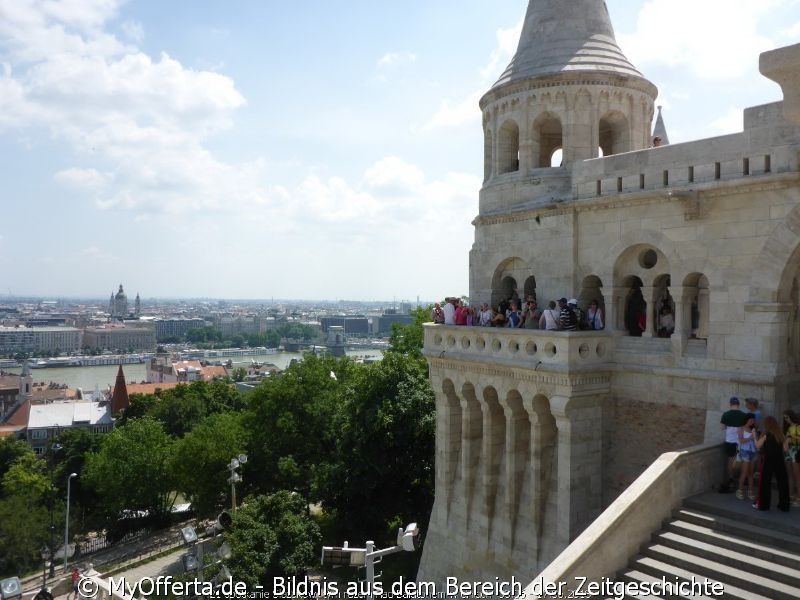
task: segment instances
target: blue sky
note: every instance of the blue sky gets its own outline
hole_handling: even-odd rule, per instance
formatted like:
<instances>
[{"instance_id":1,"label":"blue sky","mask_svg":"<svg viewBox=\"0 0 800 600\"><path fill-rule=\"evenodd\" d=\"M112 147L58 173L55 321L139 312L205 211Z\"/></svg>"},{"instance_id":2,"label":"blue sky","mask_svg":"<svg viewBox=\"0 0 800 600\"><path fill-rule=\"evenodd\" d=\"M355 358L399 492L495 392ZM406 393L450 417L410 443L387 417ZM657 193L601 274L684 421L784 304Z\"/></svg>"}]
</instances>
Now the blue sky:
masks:
<instances>
[{"instance_id":1,"label":"blue sky","mask_svg":"<svg viewBox=\"0 0 800 600\"><path fill-rule=\"evenodd\" d=\"M0 0L0 295L107 296L122 282L130 295L164 297L368 299L431 299L468 293L468 255L482 174L482 137L477 99L488 89L513 55L527 4L526 0L439 0L308 2L179 0ZM782 99L779 87L758 74L758 53L800 41L800 0L608 0L618 42L628 57L657 87L672 143L739 131L744 107Z\"/></svg>"}]
</instances>

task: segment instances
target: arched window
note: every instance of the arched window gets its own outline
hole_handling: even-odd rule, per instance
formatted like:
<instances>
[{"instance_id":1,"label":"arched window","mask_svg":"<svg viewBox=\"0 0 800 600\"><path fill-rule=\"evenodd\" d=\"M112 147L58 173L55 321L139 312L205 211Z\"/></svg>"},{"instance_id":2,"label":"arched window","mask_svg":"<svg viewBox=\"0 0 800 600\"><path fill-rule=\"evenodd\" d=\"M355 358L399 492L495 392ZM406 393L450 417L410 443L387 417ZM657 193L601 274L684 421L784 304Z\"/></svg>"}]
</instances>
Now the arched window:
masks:
<instances>
[{"instance_id":1,"label":"arched window","mask_svg":"<svg viewBox=\"0 0 800 600\"><path fill-rule=\"evenodd\" d=\"M625 286L628 290L625 300L624 315L624 328L630 336L641 337L645 329L647 304L642 292L642 288L643 284L640 278L636 276L630 276L625 279Z\"/></svg>"},{"instance_id":2,"label":"arched window","mask_svg":"<svg viewBox=\"0 0 800 600\"><path fill-rule=\"evenodd\" d=\"M601 329L605 328L605 317L606 313L604 299L602 292L602 282L598 276L590 275L583 279L580 293L577 299L580 307L587 314L592 301L597 302L599 313L596 317L597 329ZM590 328L594 328L591 322L589 324Z\"/></svg>"},{"instance_id":3,"label":"arched window","mask_svg":"<svg viewBox=\"0 0 800 600\"><path fill-rule=\"evenodd\" d=\"M508 120L503 124L498 133L498 173L500 174L519 171L519 128L516 122L512 120Z\"/></svg>"},{"instance_id":4,"label":"arched window","mask_svg":"<svg viewBox=\"0 0 800 600\"><path fill-rule=\"evenodd\" d=\"M630 138L627 118L620 111L613 111L606 114L599 122L599 145L602 152L601 156L607 156L618 153L625 152L630 150Z\"/></svg>"},{"instance_id":5,"label":"arched window","mask_svg":"<svg viewBox=\"0 0 800 600\"><path fill-rule=\"evenodd\" d=\"M546 112L541 115L534 121L532 135L534 147L534 165L538 168L548 168L552 166L559 166L563 163L563 157L557 165L553 164L554 153L563 148L563 138L562 125L560 119L552 113Z\"/></svg>"},{"instance_id":6,"label":"arched window","mask_svg":"<svg viewBox=\"0 0 800 600\"><path fill-rule=\"evenodd\" d=\"M495 270L492 280L492 289L490 303L495 309L501 301L509 300L513 297L518 300L518 296L524 291L518 288L518 281L522 281L525 276L530 272L523 260L517 257L513 257L502 261Z\"/></svg>"}]
</instances>

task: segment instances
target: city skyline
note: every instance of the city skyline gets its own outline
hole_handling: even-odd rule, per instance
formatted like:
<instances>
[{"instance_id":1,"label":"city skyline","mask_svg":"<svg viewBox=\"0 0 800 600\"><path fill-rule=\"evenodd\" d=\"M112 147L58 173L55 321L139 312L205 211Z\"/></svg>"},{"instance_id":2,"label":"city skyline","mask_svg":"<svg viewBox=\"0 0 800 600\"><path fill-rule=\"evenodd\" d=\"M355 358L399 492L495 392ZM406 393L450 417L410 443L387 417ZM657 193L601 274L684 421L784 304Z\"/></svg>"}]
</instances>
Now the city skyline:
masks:
<instances>
[{"instance_id":1,"label":"city skyline","mask_svg":"<svg viewBox=\"0 0 800 600\"><path fill-rule=\"evenodd\" d=\"M359 1L340 5L241 1L232 3L77 0L44 3L0 0L0 176L3 180L0 228L0 297L107 298L121 280L130 297L180 299L344 298L355 301L382 298L409 300L468 294L468 263L482 173L483 140L478 102L513 56L527 5L526 0L497 0L489 12L481 1L410 2L385 6ZM632 63L657 86L670 141L676 143L740 131L744 107L781 100L780 88L758 73L758 53L800 40L800 0L608 0L608 6L619 44Z\"/></svg>"}]
</instances>

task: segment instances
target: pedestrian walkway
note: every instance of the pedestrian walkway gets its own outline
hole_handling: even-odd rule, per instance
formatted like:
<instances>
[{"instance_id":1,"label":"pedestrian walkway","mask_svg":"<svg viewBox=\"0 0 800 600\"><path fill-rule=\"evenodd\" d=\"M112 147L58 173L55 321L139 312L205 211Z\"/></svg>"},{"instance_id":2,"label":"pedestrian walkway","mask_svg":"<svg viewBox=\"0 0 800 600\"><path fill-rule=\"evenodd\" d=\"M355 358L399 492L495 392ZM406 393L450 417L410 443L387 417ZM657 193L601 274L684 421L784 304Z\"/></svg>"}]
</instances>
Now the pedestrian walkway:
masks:
<instances>
[{"instance_id":1,"label":"pedestrian walkway","mask_svg":"<svg viewBox=\"0 0 800 600\"><path fill-rule=\"evenodd\" d=\"M54 578L48 578L46 584L54 595L54 599L64 600L71 593L70 572L72 567L77 566L82 572L92 568L100 574L115 572L125 573L125 565L134 565L153 557L160 557L150 562L139 565L146 570L148 564L160 566L167 556L177 555L177 560L180 564L180 557L185 551L180 529L191 523L190 521L174 525L170 528L158 531L127 543L119 543L107 549L70 561L69 568L65 574L62 563L56 566L56 574ZM43 576L39 573L22 579L23 600L29 600L41 590ZM162 557L162 553L169 553Z\"/></svg>"}]
</instances>

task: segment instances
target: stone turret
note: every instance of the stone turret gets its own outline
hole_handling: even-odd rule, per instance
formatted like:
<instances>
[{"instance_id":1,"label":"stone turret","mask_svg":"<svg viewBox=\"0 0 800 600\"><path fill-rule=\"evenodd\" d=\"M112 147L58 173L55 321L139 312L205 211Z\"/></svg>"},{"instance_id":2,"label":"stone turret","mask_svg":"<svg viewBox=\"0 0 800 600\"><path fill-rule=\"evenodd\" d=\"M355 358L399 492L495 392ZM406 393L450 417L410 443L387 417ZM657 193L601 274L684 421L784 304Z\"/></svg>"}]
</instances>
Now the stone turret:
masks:
<instances>
[{"instance_id":1,"label":"stone turret","mask_svg":"<svg viewBox=\"0 0 800 600\"><path fill-rule=\"evenodd\" d=\"M485 186L507 182L511 175L530 176L540 169L567 165L576 161L645 148L650 145L650 127L657 90L628 60L616 43L607 8L603 0L530 0L518 48L508 67L481 100L485 139Z\"/></svg>"}]
</instances>

